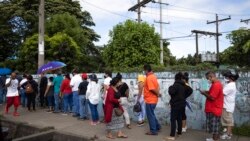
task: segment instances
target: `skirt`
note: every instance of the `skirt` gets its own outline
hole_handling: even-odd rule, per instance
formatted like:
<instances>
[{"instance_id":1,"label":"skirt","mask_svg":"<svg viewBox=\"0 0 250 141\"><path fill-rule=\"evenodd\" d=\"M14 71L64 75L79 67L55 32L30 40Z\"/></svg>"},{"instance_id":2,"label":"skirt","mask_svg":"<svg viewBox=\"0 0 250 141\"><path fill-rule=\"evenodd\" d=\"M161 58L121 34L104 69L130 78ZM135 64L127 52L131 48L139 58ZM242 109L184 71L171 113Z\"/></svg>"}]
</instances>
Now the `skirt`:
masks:
<instances>
[{"instance_id":1,"label":"skirt","mask_svg":"<svg viewBox=\"0 0 250 141\"><path fill-rule=\"evenodd\" d=\"M107 131L117 131L123 128L124 126L124 121L123 116L119 116L119 117L115 115L115 114L114 110L113 110L111 122L107 123L106 126Z\"/></svg>"}]
</instances>

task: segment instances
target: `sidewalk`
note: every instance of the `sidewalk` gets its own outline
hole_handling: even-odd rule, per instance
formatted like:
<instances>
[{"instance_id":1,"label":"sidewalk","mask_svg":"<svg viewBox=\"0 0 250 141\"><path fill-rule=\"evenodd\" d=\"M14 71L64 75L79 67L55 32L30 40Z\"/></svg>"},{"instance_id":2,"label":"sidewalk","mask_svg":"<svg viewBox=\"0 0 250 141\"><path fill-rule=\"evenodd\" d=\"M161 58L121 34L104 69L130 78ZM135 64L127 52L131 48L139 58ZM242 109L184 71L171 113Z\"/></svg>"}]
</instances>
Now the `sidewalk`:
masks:
<instances>
[{"instance_id":1,"label":"sidewalk","mask_svg":"<svg viewBox=\"0 0 250 141\"><path fill-rule=\"evenodd\" d=\"M12 114L5 115L3 114L4 108L3 106L0 106L0 115L4 115L6 119L17 121L26 122L32 125L42 126L43 127L50 126L54 126L56 130L66 132L91 138L92 137L97 136L101 140L108 141L112 140L105 137L105 124L102 123L96 126L92 126L90 125L90 121L79 121L75 118L69 115L65 116L60 114L47 113L46 110L40 110L40 109L35 112L29 112L23 108L19 108L20 116L18 117L13 117ZM113 140L126 141L162 141L164 137L169 135L170 129L166 126L162 126L162 130L158 136L148 136L144 134L148 131L148 125L146 124L142 127L137 127L135 123L132 124L132 129L128 129L124 128L124 132L128 135L128 139L115 139ZM208 134L204 132L206 131L202 131L192 130L190 129L180 137L175 140L180 141L205 141L206 138L211 136ZM234 136L232 140L233 141L250 141L250 138ZM13 106L10 110L10 114L12 112L13 108Z\"/></svg>"}]
</instances>

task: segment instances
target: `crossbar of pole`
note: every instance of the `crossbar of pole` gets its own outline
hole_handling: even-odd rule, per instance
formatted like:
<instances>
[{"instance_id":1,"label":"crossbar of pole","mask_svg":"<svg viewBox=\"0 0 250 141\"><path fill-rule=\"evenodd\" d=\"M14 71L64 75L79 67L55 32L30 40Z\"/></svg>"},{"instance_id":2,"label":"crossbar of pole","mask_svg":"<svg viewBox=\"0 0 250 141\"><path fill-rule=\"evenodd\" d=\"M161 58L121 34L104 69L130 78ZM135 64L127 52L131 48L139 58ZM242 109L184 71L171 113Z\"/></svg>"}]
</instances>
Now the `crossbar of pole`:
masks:
<instances>
[{"instance_id":1,"label":"crossbar of pole","mask_svg":"<svg viewBox=\"0 0 250 141\"><path fill-rule=\"evenodd\" d=\"M145 0L141 1L140 3L138 3L127 10L130 11L134 11L140 7L141 7L148 3L152 1L153 0Z\"/></svg>"},{"instance_id":2,"label":"crossbar of pole","mask_svg":"<svg viewBox=\"0 0 250 141\"><path fill-rule=\"evenodd\" d=\"M215 35L221 36L223 34L219 33L217 35L217 33L205 31L195 30L190 31L193 33L203 34L204 35L208 35L217 36Z\"/></svg>"}]
</instances>

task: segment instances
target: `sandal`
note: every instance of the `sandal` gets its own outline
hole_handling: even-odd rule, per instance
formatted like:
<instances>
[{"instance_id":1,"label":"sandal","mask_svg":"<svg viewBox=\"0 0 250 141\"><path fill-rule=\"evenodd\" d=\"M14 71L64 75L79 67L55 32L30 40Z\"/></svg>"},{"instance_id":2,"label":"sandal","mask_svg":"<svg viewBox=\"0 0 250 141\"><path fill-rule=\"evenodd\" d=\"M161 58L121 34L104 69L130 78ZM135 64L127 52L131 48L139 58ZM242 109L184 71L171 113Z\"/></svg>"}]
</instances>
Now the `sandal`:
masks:
<instances>
[{"instance_id":1,"label":"sandal","mask_svg":"<svg viewBox=\"0 0 250 141\"><path fill-rule=\"evenodd\" d=\"M124 135L119 135L121 136L117 136L117 138L128 138L128 136Z\"/></svg>"},{"instance_id":2,"label":"sandal","mask_svg":"<svg viewBox=\"0 0 250 141\"><path fill-rule=\"evenodd\" d=\"M163 139L167 141L171 140L171 141L175 140L175 137L166 137Z\"/></svg>"},{"instance_id":3,"label":"sandal","mask_svg":"<svg viewBox=\"0 0 250 141\"><path fill-rule=\"evenodd\" d=\"M147 132L147 133L144 134L148 135L159 135L157 133Z\"/></svg>"},{"instance_id":4,"label":"sandal","mask_svg":"<svg viewBox=\"0 0 250 141\"><path fill-rule=\"evenodd\" d=\"M132 129L130 125L129 124L126 126L128 129Z\"/></svg>"},{"instance_id":5,"label":"sandal","mask_svg":"<svg viewBox=\"0 0 250 141\"><path fill-rule=\"evenodd\" d=\"M115 139L115 137L106 135L107 138L110 139Z\"/></svg>"}]
</instances>

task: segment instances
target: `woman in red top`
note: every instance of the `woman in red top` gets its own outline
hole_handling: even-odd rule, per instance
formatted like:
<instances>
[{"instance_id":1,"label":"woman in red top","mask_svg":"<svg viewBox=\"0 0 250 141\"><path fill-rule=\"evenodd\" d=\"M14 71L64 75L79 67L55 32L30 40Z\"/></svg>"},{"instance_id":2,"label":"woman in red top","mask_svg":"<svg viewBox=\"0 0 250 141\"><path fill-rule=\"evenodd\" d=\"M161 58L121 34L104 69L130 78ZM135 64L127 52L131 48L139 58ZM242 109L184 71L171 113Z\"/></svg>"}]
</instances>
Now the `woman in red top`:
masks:
<instances>
[{"instance_id":1,"label":"woman in red top","mask_svg":"<svg viewBox=\"0 0 250 141\"><path fill-rule=\"evenodd\" d=\"M105 118L107 133L106 137L111 139L115 139L114 138L112 134L112 131L116 131L117 133L117 138L127 138L127 137L121 130L124 126L124 121L123 116L116 116L114 110L112 109L117 108L123 110L120 104L120 99L116 99L114 94L118 92L117 88L119 84L119 79L115 77L115 78L112 79L110 83L110 86L107 91L107 95L105 103L104 112L105 110Z\"/></svg>"},{"instance_id":2,"label":"woman in red top","mask_svg":"<svg viewBox=\"0 0 250 141\"><path fill-rule=\"evenodd\" d=\"M65 78L62 83L60 89L60 90L63 95L64 109L64 113L62 114L67 115L69 108L71 111L72 107L72 90L70 84L70 76L71 75L67 74L66 73Z\"/></svg>"}]
</instances>

